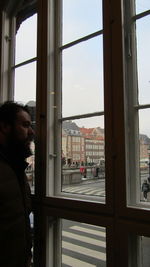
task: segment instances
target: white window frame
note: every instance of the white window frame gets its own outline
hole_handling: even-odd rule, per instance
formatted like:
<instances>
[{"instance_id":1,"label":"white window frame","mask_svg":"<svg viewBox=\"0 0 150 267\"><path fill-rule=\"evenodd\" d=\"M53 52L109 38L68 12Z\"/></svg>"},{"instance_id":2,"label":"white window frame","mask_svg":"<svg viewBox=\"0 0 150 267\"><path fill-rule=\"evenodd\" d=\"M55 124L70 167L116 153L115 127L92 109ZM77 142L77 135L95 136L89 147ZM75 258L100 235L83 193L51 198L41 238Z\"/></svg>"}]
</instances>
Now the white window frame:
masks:
<instances>
[{"instance_id":1,"label":"white window frame","mask_svg":"<svg viewBox=\"0 0 150 267\"><path fill-rule=\"evenodd\" d=\"M7 100L12 100L13 98L13 77L11 69L11 66L14 59L14 47L15 39L14 35L15 27L15 21L14 17L9 17L7 13L4 10L1 15L2 27L1 46L1 66L0 71L1 69L0 76L1 74L0 93L0 98L2 102L6 101Z\"/></svg>"},{"instance_id":2,"label":"white window frame","mask_svg":"<svg viewBox=\"0 0 150 267\"><path fill-rule=\"evenodd\" d=\"M61 171L62 173L60 161L61 162L60 156L62 154L60 153L61 149L61 125L63 121L67 120L71 120L83 118L91 118L95 116L102 116L104 115L104 111L97 112L95 113L72 116L66 118L62 118L61 115L61 110L62 106L61 99L61 92L60 88L62 88L62 73L61 75L62 69L62 57L61 59L63 50L73 46L77 44L80 44L83 40L87 40L87 41L96 36L100 36L103 35L103 30L99 30L99 31L86 36L73 42L71 42L65 45L62 45L62 32L61 34L62 28L62 6L61 1L57 0L55 4L56 9L55 12L57 13L56 16L55 24L52 25L56 25L55 26L55 30L53 30L57 36L57 37L53 35L53 36L50 37L52 43L52 38L55 38L55 60L56 64L55 73L55 94L54 92L55 98L55 104L54 106L56 107L54 111L55 123L55 146L54 151L49 153L49 154L53 156L50 158L50 167L51 165L50 169L49 167L50 173L52 168L51 163L53 161L54 161L55 177L58 177L55 181L54 190L53 192L47 191L47 196L56 196L63 197L63 196L67 197L67 196L61 189L61 184L62 182ZM68 197L68 198L87 199L90 201L90 197L93 202L94 197L86 196L80 196L68 193ZM46 180L50 180L51 174L49 174ZM95 198L95 201L101 202L101 199L99 199ZM50 144L51 150L53 145L51 141L50 140ZM54 186L49 184L48 188L52 188ZM73 137L72 142L74 138L78 138L79 139L81 137ZM49 111L53 114L51 110ZM56 122L58 122L57 124L56 126Z\"/></svg>"},{"instance_id":3,"label":"white window frame","mask_svg":"<svg viewBox=\"0 0 150 267\"><path fill-rule=\"evenodd\" d=\"M141 202L140 197L141 188L140 179L140 163L139 161L140 157L139 153L140 149L139 140L139 110L150 108L150 104L142 105L138 104L138 88L137 59L136 36L136 20L141 19L150 14L150 11L143 12L139 14L136 14L135 5L136 0L131 1L126 1L124 4L125 14L126 14L124 19L125 23L124 31L125 39L125 57L126 65L125 88L126 88L125 95L126 102L125 106L126 108L125 112L126 116L126 145L127 143L126 150L126 157L127 179L126 185L127 187L127 202L128 206L137 206L141 207L145 206L144 202Z\"/></svg>"}]
</instances>

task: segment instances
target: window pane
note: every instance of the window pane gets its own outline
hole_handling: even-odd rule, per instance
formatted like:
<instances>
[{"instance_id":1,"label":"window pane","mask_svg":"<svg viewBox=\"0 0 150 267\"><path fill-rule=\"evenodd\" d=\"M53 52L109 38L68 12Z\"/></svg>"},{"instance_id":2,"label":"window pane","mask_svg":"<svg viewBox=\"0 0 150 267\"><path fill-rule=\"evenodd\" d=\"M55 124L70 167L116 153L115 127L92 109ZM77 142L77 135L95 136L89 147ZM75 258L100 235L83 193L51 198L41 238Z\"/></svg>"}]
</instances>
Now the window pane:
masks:
<instances>
[{"instance_id":1,"label":"window pane","mask_svg":"<svg viewBox=\"0 0 150 267\"><path fill-rule=\"evenodd\" d=\"M150 196L148 190L150 186L149 181L150 183L150 178L149 180L150 174L150 132L149 121L150 113L150 109L145 109L147 110L141 110L139 113L139 134L140 152L140 165L139 163L140 169L141 187L141 201L150 201Z\"/></svg>"},{"instance_id":2,"label":"window pane","mask_svg":"<svg viewBox=\"0 0 150 267\"><path fill-rule=\"evenodd\" d=\"M136 4L136 13L140 13L146 11L150 9L150 1L148 0L135 0Z\"/></svg>"},{"instance_id":3,"label":"window pane","mask_svg":"<svg viewBox=\"0 0 150 267\"><path fill-rule=\"evenodd\" d=\"M100 30L102 29L102 0L72 0L73 1L67 0L63 0L63 44L65 44L74 40L80 38L84 36Z\"/></svg>"},{"instance_id":4,"label":"window pane","mask_svg":"<svg viewBox=\"0 0 150 267\"><path fill-rule=\"evenodd\" d=\"M31 248L32 253L31 266L31 267L34 266L33 260L34 246L34 214L35 213L31 212L29 217L30 219L31 232L32 240L32 250Z\"/></svg>"},{"instance_id":5,"label":"window pane","mask_svg":"<svg viewBox=\"0 0 150 267\"><path fill-rule=\"evenodd\" d=\"M103 84L103 51L102 36L100 36L87 41L82 43L64 51L63 54L63 74L62 105L62 109L63 117L68 116L74 115L94 112L99 111L104 109Z\"/></svg>"},{"instance_id":6,"label":"window pane","mask_svg":"<svg viewBox=\"0 0 150 267\"><path fill-rule=\"evenodd\" d=\"M64 121L62 125L62 192L65 192L69 194L100 197L100 201L105 201L105 156L104 123L104 117L102 116L70 121Z\"/></svg>"},{"instance_id":7,"label":"window pane","mask_svg":"<svg viewBox=\"0 0 150 267\"><path fill-rule=\"evenodd\" d=\"M129 249L128 247L129 255L129 266L134 266L149 267L150 263L150 255L149 251L150 243L150 238L145 236L138 236L134 234L130 234L129 241Z\"/></svg>"},{"instance_id":8,"label":"window pane","mask_svg":"<svg viewBox=\"0 0 150 267\"><path fill-rule=\"evenodd\" d=\"M30 185L31 192L32 194L34 193L35 177L35 145L34 140L31 144L31 148L30 146L32 153L32 155L28 158L27 159L28 166L26 170L26 173L29 185ZM29 109L31 108L33 107L29 107Z\"/></svg>"},{"instance_id":9,"label":"window pane","mask_svg":"<svg viewBox=\"0 0 150 267\"><path fill-rule=\"evenodd\" d=\"M35 101L36 99L36 62L32 62L34 63L31 63L15 69L15 84L14 95L15 101L18 101L26 103L30 101Z\"/></svg>"},{"instance_id":10,"label":"window pane","mask_svg":"<svg viewBox=\"0 0 150 267\"><path fill-rule=\"evenodd\" d=\"M99 266L103 267L106 266L106 239L105 228L73 221L65 220L61 220L62 224L61 238L62 256L62 265L60 266L72 266L76 267L83 266L90 267Z\"/></svg>"},{"instance_id":11,"label":"window pane","mask_svg":"<svg viewBox=\"0 0 150 267\"><path fill-rule=\"evenodd\" d=\"M150 54L149 49L150 37L149 33L150 23L150 16L147 16L147 17L140 19L136 22L136 26L137 44L137 55L138 75L138 79L139 99L139 103L141 104L145 104L150 103L150 79L149 75L150 63Z\"/></svg>"},{"instance_id":12,"label":"window pane","mask_svg":"<svg viewBox=\"0 0 150 267\"><path fill-rule=\"evenodd\" d=\"M150 243L150 238L148 237L142 236L140 237L141 241L141 251L142 255L141 259L142 261L142 265L140 266L145 267L149 267L150 261L150 255L149 251Z\"/></svg>"},{"instance_id":13,"label":"window pane","mask_svg":"<svg viewBox=\"0 0 150 267\"><path fill-rule=\"evenodd\" d=\"M36 62L34 62L15 69L15 81L14 96L14 100L18 102L21 102L28 105L30 111L32 123L34 129L35 131L35 126L36 120L35 116L36 96ZM34 193L34 180L35 160L35 145L32 141L31 146L32 156L27 159L28 164L29 164L26 170L26 172L28 180L31 190L32 193Z\"/></svg>"},{"instance_id":14,"label":"window pane","mask_svg":"<svg viewBox=\"0 0 150 267\"><path fill-rule=\"evenodd\" d=\"M15 64L17 64L26 60L36 57L37 41L37 16L35 13L35 15L27 19L23 22L22 23L16 35L16 53Z\"/></svg>"}]
</instances>

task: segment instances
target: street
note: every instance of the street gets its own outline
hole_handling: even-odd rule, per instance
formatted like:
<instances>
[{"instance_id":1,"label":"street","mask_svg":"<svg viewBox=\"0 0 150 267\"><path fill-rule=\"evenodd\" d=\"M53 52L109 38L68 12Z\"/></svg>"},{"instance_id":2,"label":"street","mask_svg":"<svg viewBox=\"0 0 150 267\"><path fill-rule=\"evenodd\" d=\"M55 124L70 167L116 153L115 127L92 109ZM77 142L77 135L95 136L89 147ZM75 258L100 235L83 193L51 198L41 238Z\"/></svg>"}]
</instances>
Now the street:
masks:
<instances>
[{"instance_id":1,"label":"street","mask_svg":"<svg viewBox=\"0 0 150 267\"><path fill-rule=\"evenodd\" d=\"M86 267L92 267L96 266L98 267L102 267L106 266L106 245L105 228L87 224L75 222L74 221L62 220L62 266L65 267Z\"/></svg>"},{"instance_id":2,"label":"street","mask_svg":"<svg viewBox=\"0 0 150 267\"><path fill-rule=\"evenodd\" d=\"M76 222L74 221L62 220L62 267L101 267L106 267L106 229L103 227L96 226L83 223ZM149 267L150 259L149 252L150 238L142 236L137 240L141 243L137 248L138 249L137 254L141 255L140 261L143 267Z\"/></svg>"},{"instance_id":3,"label":"street","mask_svg":"<svg viewBox=\"0 0 150 267\"><path fill-rule=\"evenodd\" d=\"M94 178L96 179L83 179L81 183L66 185L65 184L62 188L62 192L64 192L74 194L86 195L100 197L102 201L105 201L105 179L98 179Z\"/></svg>"},{"instance_id":4,"label":"street","mask_svg":"<svg viewBox=\"0 0 150 267\"><path fill-rule=\"evenodd\" d=\"M68 185L63 185L62 188L62 192L73 194L86 195L92 196L99 197L102 202L105 202L105 178L93 178L87 177L89 178L82 178L82 180L80 183L76 183ZM141 202L144 202L143 192L141 190L142 184L145 179L147 179L148 175L147 173L142 173L140 174L141 184L139 190L137 193L140 194L140 198ZM150 192L148 192L147 197L147 202L150 202Z\"/></svg>"}]
</instances>

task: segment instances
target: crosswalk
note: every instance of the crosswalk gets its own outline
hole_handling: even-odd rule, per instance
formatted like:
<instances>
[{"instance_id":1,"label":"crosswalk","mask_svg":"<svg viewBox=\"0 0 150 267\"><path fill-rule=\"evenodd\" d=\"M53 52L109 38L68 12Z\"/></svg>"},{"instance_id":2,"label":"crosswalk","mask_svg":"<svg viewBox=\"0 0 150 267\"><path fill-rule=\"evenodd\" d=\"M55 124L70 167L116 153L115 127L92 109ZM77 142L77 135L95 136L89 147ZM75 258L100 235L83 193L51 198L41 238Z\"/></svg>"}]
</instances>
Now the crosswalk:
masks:
<instances>
[{"instance_id":1,"label":"crosswalk","mask_svg":"<svg viewBox=\"0 0 150 267\"><path fill-rule=\"evenodd\" d=\"M68 193L75 194L79 194L93 196L105 197L105 189L103 188L104 189L97 187L91 188L90 184L89 186L87 186L84 188L80 186L68 186L64 187L62 191Z\"/></svg>"},{"instance_id":2,"label":"crosswalk","mask_svg":"<svg viewBox=\"0 0 150 267\"><path fill-rule=\"evenodd\" d=\"M65 267L105 267L106 265L106 243L105 228L100 227L81 223L75 223L75 221L73 225L73 222L67 229L63 229L62 234L62 266Z\"/></svg>"}]
</instances>

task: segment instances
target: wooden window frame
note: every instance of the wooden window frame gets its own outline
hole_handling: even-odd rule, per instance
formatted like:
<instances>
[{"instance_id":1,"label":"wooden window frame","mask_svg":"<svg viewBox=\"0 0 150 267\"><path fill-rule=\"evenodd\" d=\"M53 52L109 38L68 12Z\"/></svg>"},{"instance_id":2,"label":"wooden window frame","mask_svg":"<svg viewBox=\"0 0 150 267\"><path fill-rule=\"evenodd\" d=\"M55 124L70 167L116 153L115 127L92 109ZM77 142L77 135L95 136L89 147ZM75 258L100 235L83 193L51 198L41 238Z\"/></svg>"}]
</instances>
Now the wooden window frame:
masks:
<instances>
[{"instance_id":1,"label":"wooden window frame","mask_svg":"<svg viewBox=\"0 0 150 267\"><path fill-rule=\"evenodd\" d=\"M49 154L55 154L55 150L60 146L59 142L54 143L54 133L60 132L60 128L55 125L55 121L59 119L55 114L53 106L57 104L53 94L54 88L58 88L61 76L58 45L59 41L58 39L59 27L55 28L59 23L60 16L57 12L59 8L60 0L38 0L38 33L37 56L37 87L36 130L36 168L35 173L36 177L35 190L35 194L33 197L33 206L35 218L35 239L34 262L37 267L44 266L48 266L47 251L47 247L49 240L46 235L49 231L48 224L50 218L53 225L53 220L62 218L106 227L107 257L107 266L115 267L128 266L129 262L128 255L128 250L127 233L134 232L138 235L143 235L150 236L150 230L147 224L150 223L149 209L128 206L127 195L127 176L126 163L129 159L126 154L126 141L125 126L127 123L125 115L125 93L126 89L125 76L125 52L123 26L124 20L124 8L123 1L117 0L107 0L103 1L104 49L104 82L105 86L104 95L105 101L104 105L105 115L105 138L106 142L105 146L106 164L106 204L98 203L94 201L76 200L57 196L47 197L47 188L51 186L52 195L55 190L54 183L49 183L49 180L53 181L57 173L55 172L54 163L49 164ZM9 41L4 49L5 37L9 33L14 22L7 21L5 12L1 16L1 85L0 98L2 101L13 98L13 90L10 94L9 86L13 81L9 77L10 61L10 50L13 58L13 54L14 42L11 47ZM58 96L57 103L61 100ZM51 171L49 177L49 167ZM123 259L125 254L126 260ZM4 73L7 73L4 78Z\"/></svg>"}]
</instances>

